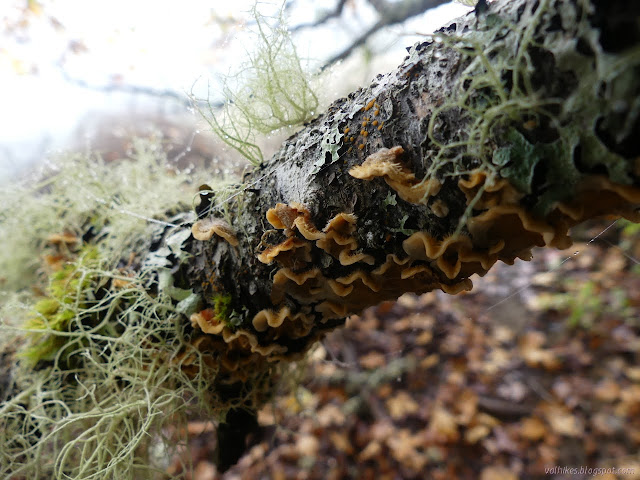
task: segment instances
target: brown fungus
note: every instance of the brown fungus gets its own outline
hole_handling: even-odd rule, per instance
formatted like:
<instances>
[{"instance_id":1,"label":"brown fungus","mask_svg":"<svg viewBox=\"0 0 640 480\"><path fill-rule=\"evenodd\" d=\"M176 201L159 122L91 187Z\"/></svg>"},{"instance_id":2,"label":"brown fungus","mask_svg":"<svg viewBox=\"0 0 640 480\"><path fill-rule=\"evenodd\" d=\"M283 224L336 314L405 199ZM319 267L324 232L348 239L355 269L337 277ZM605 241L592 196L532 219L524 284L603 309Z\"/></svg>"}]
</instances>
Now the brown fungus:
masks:
<instances>
[{"instance_id":1,"label":"brown fungus","mask_svg":"<svg viewBox=\"0 0 640 480\"><path fill-rule=\"evenodd\" d=\"M403 200L415 204L424 203L427 198L438 193L442 184L436 179L429 179L417 180L415 175L399 162L399 157L405 152L401 146L395 146L390 149L383 148L368 156L361 165L352 167L349 171L350 176L364 180L371 180L377 177L382 177L390 187L394 189Z\"/></svg>"},{"instance_id":2,"label":"brown fungus","mask_svg":"<svg viewBox=\"0 0 640 480\"><path fill-rule=\"evenodd\" d=\"M208 217L195 222L192 227L192 235L196 240L205 241L210 240L214 234L222 238L234 247L238 245L238 241L234 231L227 222L219 218L212 217Z\"/></svg>"}]
</instances>

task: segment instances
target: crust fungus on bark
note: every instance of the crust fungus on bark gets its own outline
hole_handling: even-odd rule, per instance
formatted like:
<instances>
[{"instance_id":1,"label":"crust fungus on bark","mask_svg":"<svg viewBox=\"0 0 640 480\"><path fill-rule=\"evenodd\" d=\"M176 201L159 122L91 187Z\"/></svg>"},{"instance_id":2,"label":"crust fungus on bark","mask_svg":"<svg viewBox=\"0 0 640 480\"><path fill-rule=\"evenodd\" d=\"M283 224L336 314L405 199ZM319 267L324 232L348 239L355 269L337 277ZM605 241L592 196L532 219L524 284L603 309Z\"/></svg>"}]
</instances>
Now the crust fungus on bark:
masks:
<instances>
[{"instance_id":1,"label":"crust fungus on bark","mask_svg":"<svg viewBox=\"0 0 640 480\"><path fill-rule=\"evenodd\" d=\"M405 292L423 293L437 288L451 294L471 289L471 274L484 275L498 259L511 265L517 257L528 261L533 246L570 247L569 228L591 217L608 214L639 220L640 180L637 147L628 147L639 131L638 84L634 76L640 66L639 46L631 34L629 44L612 54L600 40L606 18L598 18L599 2L548 0L532 2L496 2L485 13L468 14L411 49L403 64L393 73L377 76L371 85L335 102L325 113L288 140L274 157L244 179L248 187L228 205L228 216L238 235L237 253L218 242L192 244L193 261L187 277L201 284L204 297L223 292L232 296L232 308L242 317L239 325L216 328L214 335L250 339L236 353L249 370L286 358L296 358L328 330L343 324L345 317L386 299L393 299ZM203 353L216 357L226 353L203 349ZM198 209L216 215L209 204Z\"/></svg>"}]
</instances>

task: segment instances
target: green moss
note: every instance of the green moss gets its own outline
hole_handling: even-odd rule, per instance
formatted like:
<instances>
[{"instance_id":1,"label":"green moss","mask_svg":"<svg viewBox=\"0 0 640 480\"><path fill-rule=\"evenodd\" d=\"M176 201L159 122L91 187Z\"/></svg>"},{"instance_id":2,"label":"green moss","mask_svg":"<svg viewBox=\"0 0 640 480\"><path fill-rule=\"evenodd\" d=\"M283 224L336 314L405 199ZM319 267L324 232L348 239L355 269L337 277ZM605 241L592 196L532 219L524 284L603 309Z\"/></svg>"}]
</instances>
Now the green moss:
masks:
<instances>
[{"instance_id":1,"label":"green moss","mask_svg":"<svg viewBox=\"0 0 640 480\"><path fill-rule=\"evenodd\" d=\"M91 274L91 269L97 268L98 251L95 246L87 246L80 253L77 260L64 265L61 270L52 274L48 290L48 296L35 304L32 315L27 322L25 327L31 336L31 346L20 354L33 365L43 360L52 360L65 345L65 337L58 334L69 331L71 320L75 318L78 308L86 308L92 291L92 282L96 273Z\"/></svg>"},{"instance_id":2,"label":"green moss","mask_svg":"<svg viewBox=\"0 0 640 480\"><path fill-rule=\"evenodd\" d=\"M231 294L225 295L215 295L212 300L213 300L214 313L217 318L222 320L228 323L229 316L231 312L231 308L230 307L232 299Z\"/></svg>"}]
</instances>

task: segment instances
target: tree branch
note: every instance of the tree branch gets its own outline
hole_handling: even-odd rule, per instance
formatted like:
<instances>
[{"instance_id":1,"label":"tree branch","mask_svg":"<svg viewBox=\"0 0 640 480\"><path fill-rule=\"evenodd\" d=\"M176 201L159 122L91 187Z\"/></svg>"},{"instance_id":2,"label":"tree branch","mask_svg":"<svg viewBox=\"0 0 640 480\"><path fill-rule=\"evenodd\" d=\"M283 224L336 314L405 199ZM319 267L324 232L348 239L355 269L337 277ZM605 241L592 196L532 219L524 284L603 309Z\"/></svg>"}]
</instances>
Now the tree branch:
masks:
<instances>
[{"instance_id":1,"label":"tree branch","mask_svg":"<svg viewBox=\"0 0 640 480\"><path fill-rule=\"evenodd\" d=\"M437 289L452 293L471 289L471 274L483 275L498 260L511 264L517 258L529 260L532 246L569 247L568 228L595 215L619 215L638 221L640 198L637 146L628 151L629 140L637 134L638 89L632 73L640 61L637 43L629 44L615 62L599 43L589 4L549 1L536 4L517 2L494 4L486 17L470 14L440 31L433 40L414 46L404 63L393 73L379 77L368 87L335 102L326 113L288 141L274 157L244 179L250 187L221 208L203 201L194 229L209 232L187 247L195 260L183 273L190 285L202 285L202 298L230 295L230 308L240 316L238 329L211 310L192 316L193 327L207 337L224 340L233 353L231 376L248 376L261 364L296 358L327 331L343 324L346 316L407 291L419 293ZM592 67L605 61L617 68L606 71ZM624 114L614 110L619 101L625 104Z\"/></svg>"},{"instance_id":2,"label":"tree branch","mask_svg":"<svg viewBox=\"0 0 640 480\"><path fill-rule=\"evenodd\" d=\"M610 1L514 0L492 3L487 12L464 16L414 47L395 72L378 76L371 85L337 101L323 114L285 142L279 152L253 172L224 201L203 189L195 223L152 227L147 258L122 263L128 267L158 265L155 281L141 280L152 295L163 289L176 303L152 309L154 322L158 311L166 311L194 351L165 352L158 345L158 368L169 358L224 404L241 423L220 431L230 437L235 458L246 434L256 429L255 410L268 399L279 363L295 360L327 332L344 324L346 316L406 292L422 293L437 289L453 294L472 288L471 275L483 275L498 261L529 260L533 246L569 247L569 228L594 216L614 215L640 222L640 87L636 79L640 64L640 26L630 23L624 36L614 36L620 16L609 17ZM141 318L136 308L101 306L109 312L89 317L94 326L114 321L116 334L128 318ZM100 288L126 288L139 293L123 276L99 282ZM173 329L144 338L171 347ZM82 357L84 350L71 350L70 356ZM639 15L640 6L633 4L633 15ZM58 363L74 365L75 357Z\"/></svg>"},{"instance_id":3,"label":"tree branch","mask_svg":"<svg viewBox=\"0 0 640 480\"><path fill-rule=\"evenodd\" d=\"M370 37L382 29L405 21L428 10L448 2L445 0L404 0L406 1L391 4L376 2L371 2L380 14L380 17L377 22L360 35L346 48L326 61L322 68L324 70L337 62L346 58L356 49L368 41Z\"/></svg>"}]
</instances>

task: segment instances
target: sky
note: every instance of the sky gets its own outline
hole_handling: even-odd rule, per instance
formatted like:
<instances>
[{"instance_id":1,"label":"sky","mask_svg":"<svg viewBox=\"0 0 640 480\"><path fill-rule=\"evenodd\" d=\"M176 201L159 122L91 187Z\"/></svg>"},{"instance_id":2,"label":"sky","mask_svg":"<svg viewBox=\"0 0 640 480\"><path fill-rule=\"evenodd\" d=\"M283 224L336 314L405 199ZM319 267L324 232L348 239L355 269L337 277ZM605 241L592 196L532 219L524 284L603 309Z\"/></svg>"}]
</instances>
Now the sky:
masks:
<instances>
[{"instance_id":1,"label":"sky","mask_svg":"<svg viewBox=\"0 0 640 480\"><path fill-rule=\"evenodd\" d=\"M95 0L82 2L70 0L1 0L0 5L0 106L0 180L45 156L67 148L70 138L89 112L124 113L134 110L156 110L169 115L187 107L174 100L136 93L124 93L117 91L124 86L167 92L181 96L193 91L197 96L204 96L207 83L236 68L251 48L252 0L217 1L191 0L187 2L174 0ZM341 50L360 32L375 21L375 13L366 0L351 0L340 18L321 28L303 30L293 38L300 55L308 59L311 67ZM458 4L447 4L375 37L375 48L387 54L389 65L396 65L405 54L404 48L421 38L410 33L427 34L454 18L469 11L469 7ZM287 12L290 26L313 21L319 13L318 1L294 0ZM268 15L278 11L281 2L258 2L259 10ZM335 3L321 2L328 7Z\"/></svg>"}]
</instances>

